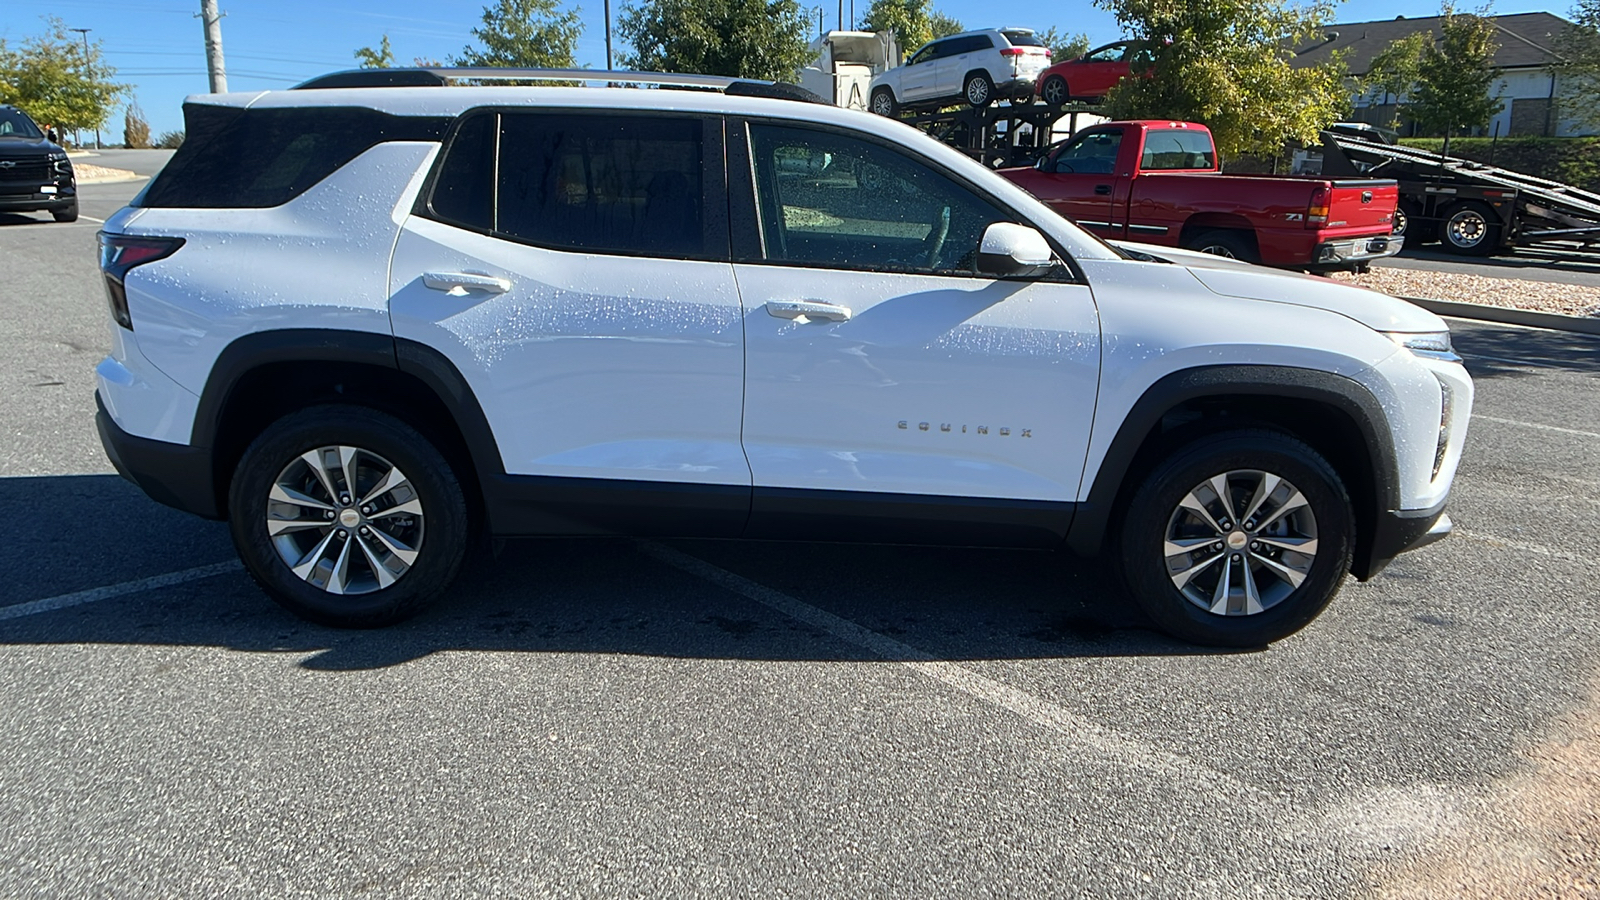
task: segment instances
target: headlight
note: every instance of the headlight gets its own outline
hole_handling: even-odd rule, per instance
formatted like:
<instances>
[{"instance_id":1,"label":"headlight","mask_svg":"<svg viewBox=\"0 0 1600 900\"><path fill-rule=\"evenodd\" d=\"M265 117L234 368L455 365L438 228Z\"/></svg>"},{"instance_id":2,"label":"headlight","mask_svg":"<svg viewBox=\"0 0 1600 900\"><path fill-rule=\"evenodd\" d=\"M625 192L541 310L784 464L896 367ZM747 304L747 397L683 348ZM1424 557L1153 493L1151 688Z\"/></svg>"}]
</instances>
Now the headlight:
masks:
<instances>
[{"instance_id":1,"label":"headlight","mask_svg":"<svg viewBox=\"0 0 1600 900\"><path fill-rule=\"evenodd\" d=\"M1386 332L1385 336L1417 356L1456 362L1461 361L1461 357L1454 352L1450 331L1441 332L1413 333Z\"/></svg>"}]
</instances>

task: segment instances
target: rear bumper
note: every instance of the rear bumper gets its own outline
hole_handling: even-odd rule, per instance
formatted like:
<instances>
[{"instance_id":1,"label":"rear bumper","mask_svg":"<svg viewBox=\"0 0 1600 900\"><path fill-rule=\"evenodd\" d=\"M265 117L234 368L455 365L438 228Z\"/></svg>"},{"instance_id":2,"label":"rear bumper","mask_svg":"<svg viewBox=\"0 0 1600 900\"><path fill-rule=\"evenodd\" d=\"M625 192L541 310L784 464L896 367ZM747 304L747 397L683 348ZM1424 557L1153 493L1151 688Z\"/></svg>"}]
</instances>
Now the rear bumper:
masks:
<instances>
[{"instance_id":1,"label":"rear bumper","mask_svg":"<svg viewBox=\"0 0 1600 900\"><path fill-rule=\"evenodd\" d=\"M1313 266L1334 268L1393 256L1403 248L1404 238L1390 235L1384 235L1323 242L1318 244L1313 262Z\"/></svg>"},{"instance_id":2,"label":"rear bumper","mask_svg":"<svg viewBox=\"0 0 1600 900\"><path fill-rule=\"evenodd\" d=\"M212 463L209 449L137 437L122 430L111 417L97 392L96 425L106 454L118 472L157 502L209 519L221 519L212 476Z\"/></svg>"},{"instance_id":3,"label":"rear bumper","mask_svg":"<svg viewBox=\"0 0 1600 900\"><path fill-rule=\"evenodd\" d=\"M1394 510L1381 513L1377 518L1370 546L1365 553L1358 553L1351 572L1360 580L1365 581L1377 575L1398 555L1426 546L1447 537L1453 529L1453 524L1444 511L1447 500L1425 510Z\"/></svg>"}]
</instances>

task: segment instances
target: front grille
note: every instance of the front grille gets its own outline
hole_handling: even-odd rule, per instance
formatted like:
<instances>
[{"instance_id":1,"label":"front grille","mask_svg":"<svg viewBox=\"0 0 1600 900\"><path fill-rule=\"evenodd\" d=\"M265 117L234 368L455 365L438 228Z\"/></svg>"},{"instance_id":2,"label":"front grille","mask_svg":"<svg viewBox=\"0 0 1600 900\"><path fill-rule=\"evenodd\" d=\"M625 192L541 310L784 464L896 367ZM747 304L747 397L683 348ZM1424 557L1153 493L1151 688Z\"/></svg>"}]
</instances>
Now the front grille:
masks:
<instances>
[{"instance_id":1,"label":"front grille","mask_svg":"<svg viewBox=\"0 0 1600 900\"><path fill-rule=\"evenodd\" d=\"M31 182L37 185L54 182L54 175L51 171L48 159L42 157L33 159L0 160L0 163L11 162L15 165L8 167L0 164L0 183L8 183Z\"/></svg>"}]
</instances>

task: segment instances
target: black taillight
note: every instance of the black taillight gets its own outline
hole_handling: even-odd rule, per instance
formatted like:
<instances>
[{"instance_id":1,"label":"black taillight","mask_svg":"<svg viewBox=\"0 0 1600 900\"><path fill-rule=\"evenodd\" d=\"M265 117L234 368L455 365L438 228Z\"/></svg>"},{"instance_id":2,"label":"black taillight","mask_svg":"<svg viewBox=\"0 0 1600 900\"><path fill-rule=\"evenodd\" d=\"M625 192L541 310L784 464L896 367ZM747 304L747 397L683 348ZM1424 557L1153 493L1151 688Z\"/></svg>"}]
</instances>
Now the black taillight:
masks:
<instances>
[{"instance_id":1,"label":"black taillight","mask_svg":"<svg viewBox=\"0 0 1600 900\"><path fill-rule=\"evenodd\" d=\"M128 271L140 265L165 258L176 252L186 242L181 238L132 237L101 232L99 236L100 246L100 267L104 276L112 316L119 325L131 330L132 324L125 291L124 280Z\"/></svg>"}]
</instances>

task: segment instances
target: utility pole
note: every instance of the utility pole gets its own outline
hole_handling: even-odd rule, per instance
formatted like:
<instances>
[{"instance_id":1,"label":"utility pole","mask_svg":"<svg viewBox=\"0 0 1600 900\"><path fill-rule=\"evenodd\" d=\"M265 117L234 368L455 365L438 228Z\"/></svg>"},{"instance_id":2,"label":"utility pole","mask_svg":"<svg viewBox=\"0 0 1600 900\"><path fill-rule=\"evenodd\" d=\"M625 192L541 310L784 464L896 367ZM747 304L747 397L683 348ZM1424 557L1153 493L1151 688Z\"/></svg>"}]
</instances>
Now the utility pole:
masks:
<instances>
[{"instance_id":1,"label":"utility pole","mask_svg":"<svg viewBox=\"0 0 1600 900\"><path fill-rule=\"evenodd\" d=\"M83 39L84 51L84 72L86 77L91 77L90 54L87 33L93 29L85 28L71 28L67 30L80 33ZM95 125L95 150L101 149L101 140L99 124Z\"/></svg>"},{"instance_id":2,"label":"utility pole","mask_svg":"<svg viewBox=\"0 0 1600 900\"><path fill-rule=\"evenodd\" d=\"M605 0L604 5L605 27L606 63L606 67L608 71L614 71L613 61L611 29L610 0Z\"/></svg>"},{"instance_id":3,"label":"utility pole","mask_svg":"<svg viewBox=\"0 0 1600 900\"><path fill-rule=\"evenodd\" d=\"M219 14L216 0L201 0L201 13L204 29L209 85L210 93L227 93L227 85L223 54Z\"/></svg>"}]
</instances>

